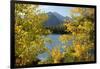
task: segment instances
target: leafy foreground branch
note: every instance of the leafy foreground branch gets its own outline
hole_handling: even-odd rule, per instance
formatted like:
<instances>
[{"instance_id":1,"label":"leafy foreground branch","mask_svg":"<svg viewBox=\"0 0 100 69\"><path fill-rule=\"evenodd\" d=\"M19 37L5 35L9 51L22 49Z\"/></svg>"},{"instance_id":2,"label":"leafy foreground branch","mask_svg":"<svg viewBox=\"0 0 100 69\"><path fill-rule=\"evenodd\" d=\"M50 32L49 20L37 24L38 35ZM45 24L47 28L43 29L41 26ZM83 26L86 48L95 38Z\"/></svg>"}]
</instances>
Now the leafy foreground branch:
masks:
<instances>
[{"instance_id":1,"label":"leafy foreground branch","mask_svg":"<svg viewBox=\"0 0 100 69\"><path fill-rule=\"evenodd\" d=\"M40 11L41 10L36 9L38 8L38 5L24 4L16 4L15 7L15 52L16 62L16 66L22 66L30 64L31 64L33 61L35 65L35 63L38 59L37 58L38 55L46 51L47 49L44 44L47 41L44 38L46 37L42 37L40 36L44 34L45 35L46 35L50 33L51 32L47 29L43 28L43 23L47 18L48 17L45 13Z\"/></svg>"}]
</instances>

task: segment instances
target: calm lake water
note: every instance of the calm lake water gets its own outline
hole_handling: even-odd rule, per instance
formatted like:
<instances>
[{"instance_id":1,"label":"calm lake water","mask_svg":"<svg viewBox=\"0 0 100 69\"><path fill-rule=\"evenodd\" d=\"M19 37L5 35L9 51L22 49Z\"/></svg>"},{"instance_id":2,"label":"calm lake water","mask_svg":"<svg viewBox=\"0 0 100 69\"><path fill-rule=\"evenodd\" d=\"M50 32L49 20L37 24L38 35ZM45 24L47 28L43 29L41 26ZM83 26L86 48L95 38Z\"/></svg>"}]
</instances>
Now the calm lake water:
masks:
<instances>
[{"instance_id":1,"label":"calm lake water","mask_svg":"<svg viewBox=\"0 0 100 69\"><path fill-rule=\"evenodd\" d=\"M63 49L63 46L66 46L59 41L59 36L61 36L61 34L53 34L51 35L46 36L49 37L52 41L52 43L46 43L45 45L50 51L53 47L58 46L60 46L60 50L62 53ZM47 52L44 53L39 55L38 54L38 58L41 60L44 60L45 59L49 56ZM72 40L68 41L69 42L65 45L67 46L70 46L72 44Z\"/></svg>"}]
</instances>

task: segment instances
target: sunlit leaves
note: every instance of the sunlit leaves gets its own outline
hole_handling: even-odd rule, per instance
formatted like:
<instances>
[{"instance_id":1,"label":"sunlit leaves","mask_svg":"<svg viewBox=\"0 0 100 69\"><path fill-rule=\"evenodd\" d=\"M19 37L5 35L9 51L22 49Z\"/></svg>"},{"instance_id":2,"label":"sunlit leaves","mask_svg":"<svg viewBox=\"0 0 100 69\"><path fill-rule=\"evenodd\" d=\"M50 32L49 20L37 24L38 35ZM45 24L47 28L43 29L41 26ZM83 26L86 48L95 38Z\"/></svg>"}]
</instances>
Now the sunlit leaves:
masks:
<instances>
[{"instance_id":1,"label":"sunlit leaves","mask_svg":"<svg viewBox=\"0 0 100 69\"><path fill-rule=\"evenodd\" d=\"M76 62L80 61L78 62L85 61L93 61L94 59L93 60L94 53L91 54L90 50L91 51L95 51L93 50L94 48L94 42L93 44L94 37L93 39L94 33L94 23L95 25L94 20L94 9L90 8L73 8L72 11L72 19L74 20L69 22L65 21L67 22L63 25L66 27L66 31L71 32L71 34L72 34L74 38L73 43L71 47L67 47L67 49L65 49L65 52L66 62L70 62L74 61L72 62ZM64 39L67 41L68 40L66 36ZM71 58L70 61L67 61L67 59L68 59ZM61 38L63 39L63 37Z\"/></svg>"},{"instance_id":2,"label":"sunlit leaves","mask_svg":"<svg viewBox=\"0 0 100 69\"><path fill-rule=\"evenodd\" d=\"M32 62L37 60L36 56L37 57L40 54L46 51L47 49L44 44L46 41L45 42L45 37L42 37L43 33L44 35L44 36L50 33L51 33L50 30L43 28L43 24L44 22L48 17L45 13L40 11L41 10L36 9L38 8L38 5L24 4L16 4L15 7L15 48L16 64L17 66L21 66L26 65L32 63Z\"/></svg>"},{"instance_id":3,"label":"sunlit leaves","mask_svg":"<svg viewBox=\"0 0 100 69\"><path fill-rule=\"evenodd\" d=\"M81 44L77 44L74 49L75 51L74 56L78 57L79 59L82 55L83 52L84 54L85 47L80 45Z\"/></svg>"},{"instance_id":4,"label":"sunlit leaves","mask_svg":"<svg viewBox=\"0 0 100 69\"><path fill-rule=\"evenodd\" d=\"M49 37L48 39L48 34L49 34L53 33L48 29L46 29L43 27L44 23L48 18L47 14L38 9L38 5L24 4L16 4L15 7L15 50L16 64L17 66L21 66L25 65L30 64L34 61L35 63L38 60L37 57L40 53L41 54L45 52L47 52L49 53L49 57L45 60L41 60L38 64L42 64L57 63L63 63L74 62L89 61L93 61L94 59L93 53L94 51L94 24L95 26L94 19L94 9L90 8L74 8L72 11L72 16L70 21L65 20L64 27L67 30L63 30L69 33L66 34L66 33L60 36L58 39L61 43L62 44L60 47L60 44L56 44L57 47L54 47L50 50L49 51L45 45L45 43L51 43L52 45L52 41ZM67 45L69 41L72 41L71 45ZM62 23L61 26L58 27L62 29L63 25ZM61 52L60 48L63 48L63 51ZM53 27L52 28L53 30Z\"/></svg>"},{"instance_id":5,"label":"sunlit leaves","mask_svg":"<svg viewBox=\"0 0 100 69\"><path fill-rule=\"evenodd\" d=\"M65 35L61 35L59 38L59 40L63 43L65 43L69 41L70 40L72 40L73 36L72 35L68 35L64 34Z\"/></svg>"},{"instance_id":6,"label":"sunlit leaves","mask_svg":"<svg viewBox=\"0 0 100 69\"><path fill-rule=\"evenodd\" d=\"M61 58L62 58L62 53L61 53L59 48L53 48L51 52L51 56L53 60L54 63L59 63Z\"/></svg>"}]
</instances>

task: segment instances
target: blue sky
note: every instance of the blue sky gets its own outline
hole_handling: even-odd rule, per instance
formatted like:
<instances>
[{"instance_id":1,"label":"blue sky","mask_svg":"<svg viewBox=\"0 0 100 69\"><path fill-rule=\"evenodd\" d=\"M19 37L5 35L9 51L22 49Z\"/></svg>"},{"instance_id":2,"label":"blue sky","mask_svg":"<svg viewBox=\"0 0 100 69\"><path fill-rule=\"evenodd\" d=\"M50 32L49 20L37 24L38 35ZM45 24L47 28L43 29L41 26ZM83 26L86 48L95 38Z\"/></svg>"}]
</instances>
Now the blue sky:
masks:
<instances>
[{"instance_id":1,"label":"blue sky","mask_svg":"<svg viewBox=\"0 0 100 69\"><path fill-rule=\"evenodd\" d=\"M50 12L56 12L64 16L70 16L70 9L71 11L72 7L58 6L53 6L43 5L39 5L39 9L43 10L41 11Z\"/></svg>"}]
</instances>

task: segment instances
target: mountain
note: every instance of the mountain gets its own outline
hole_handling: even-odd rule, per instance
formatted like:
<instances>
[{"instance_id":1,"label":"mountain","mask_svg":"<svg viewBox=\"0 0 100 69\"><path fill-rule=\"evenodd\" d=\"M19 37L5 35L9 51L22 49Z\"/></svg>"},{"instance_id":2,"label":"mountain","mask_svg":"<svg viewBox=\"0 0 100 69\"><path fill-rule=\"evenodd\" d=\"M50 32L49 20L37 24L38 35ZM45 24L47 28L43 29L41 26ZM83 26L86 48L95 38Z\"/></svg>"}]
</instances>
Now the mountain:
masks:
<instances>
[{"instance_id":1,"label":"mountain","mask_svg":"<svg viewBox=\"0 0 100 69\"><path fill-rule=\"evenodd\" d=\"M67 16L65 17L60 14L56 12L53 12L53 13L58 19L62 21L67 20L71 20L71 18Z\"/></svg>"},{"instance_id":2,"label":"mountain","mask_svg":"<svg viewBox=\"0 0 100 69\"><path fill-rule=\"evenodd\" d=\"M60 14L56 12L49 12L47 13L48 17L47 21L45 21L44 26L45 28L49 28L50 29L55 33L59 33L64 32L64 25L63 27L64 20L70 20L71 18L67 16L65 17Z\"/></svg>"},{"instance_id":3,"label":"mountain","mask_svg":"<svg viewBox=\"0 0 100 69\"><path fill-rule=\"evenodd\" d=\"M47 26L45 27L58 25L64 23L64 20L70 20L71 18L67 16L65 17L60 14L56 12L48 12L47 15L48 15L48 19L45 23L45 26Z\"/></svg>"},{"instance_id":4,"label":"mountain","mask_svg":"<svg viewBox=\"0 0 100 69\"><path fill-rule=\"evenodd\" d=\"M59 20L63 22L65 18L65 17L60 14L56 12L53 12L53 13Z\"/></svg>"}]
</instances>

